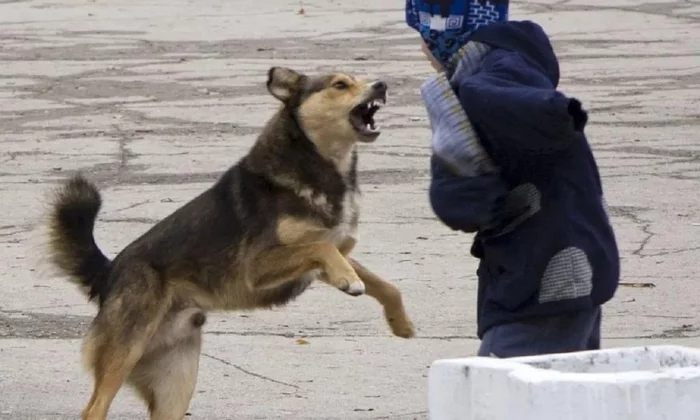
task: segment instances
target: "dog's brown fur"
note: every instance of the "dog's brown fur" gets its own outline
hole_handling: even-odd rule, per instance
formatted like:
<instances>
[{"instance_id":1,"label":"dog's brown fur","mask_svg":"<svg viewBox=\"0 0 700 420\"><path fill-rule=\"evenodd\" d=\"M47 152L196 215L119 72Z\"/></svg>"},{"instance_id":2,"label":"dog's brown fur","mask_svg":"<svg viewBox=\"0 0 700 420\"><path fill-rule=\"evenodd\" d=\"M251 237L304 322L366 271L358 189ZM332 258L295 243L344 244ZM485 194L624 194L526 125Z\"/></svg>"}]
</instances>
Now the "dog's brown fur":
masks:
<instances>
[{"instance_id":1,"label":"dog's brown fur","mask_svg":"<svg viewBox=\"0 0 700 420\"><path fill-rule=\"evenodd\" d=\"M85 420L104 420L114 397L125 382L133 386L147 404L152 420L181 420L186 414L197 379L202 333L207 311L248 310L283 305L298 296L316 279L352 295L367 294L380 302L394 335L407 338L414 336L414 328L406 313L399 290L348 256L354 247L358 215L355 142L377 138L361 133L350 124L349 113L358 105L386 92L384 83L368 83L342 73L311 77L283 68L269 69L267 90L283 103L279 111L271 118L249 153L229 169L212 187L151 228L110 261L94 243L93 226L102 202L97 187L78 174L59 187L51 210L49 243L53 265L83 289L90 299L98 298L99 311L84 341L83 355L95 378L93 395L81 416Z\"/></svg>"}]
</instances>

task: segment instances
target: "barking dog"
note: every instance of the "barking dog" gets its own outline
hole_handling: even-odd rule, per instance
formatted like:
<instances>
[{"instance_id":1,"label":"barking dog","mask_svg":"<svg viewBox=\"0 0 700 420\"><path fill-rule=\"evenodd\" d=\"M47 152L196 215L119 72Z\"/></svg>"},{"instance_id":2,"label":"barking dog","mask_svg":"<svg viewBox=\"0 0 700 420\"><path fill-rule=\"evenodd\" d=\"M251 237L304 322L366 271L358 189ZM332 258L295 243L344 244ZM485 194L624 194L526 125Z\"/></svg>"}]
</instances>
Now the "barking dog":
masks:
<instances>
[{"instance_id":1,"label":"barking dog","mask_svg":"<svg viewBox=\"0 0 700 420\"><path fill-rule=\"evenodd\" d=\"M81 417L85 420L104 420L114 397L125 382L134 387L147 405L152 420L181 420L189 407L198 374L202 331L207 311L249 310L284 305L302 293L316 279L353 296L367 294L382 304L386 319L394 335L406 338L414 336L414 328L405 311L399 290L348 256L356 244L355 235L358 222L357 142L373 142L380 134L373 117L386 100L387 85L379 80L371 83L340 73L311 77L286 68L274 67L268 71L267 89L283 105L268 122L251 150L210 188L147 231L110 261L94 243L93 228L102 200L95 186L79 174L68 180L58 189L51 209L49 246L53 265L99 303L99 310L84 341L83 356L94 377L94 392Z\"/></svg>"}]
</instances>

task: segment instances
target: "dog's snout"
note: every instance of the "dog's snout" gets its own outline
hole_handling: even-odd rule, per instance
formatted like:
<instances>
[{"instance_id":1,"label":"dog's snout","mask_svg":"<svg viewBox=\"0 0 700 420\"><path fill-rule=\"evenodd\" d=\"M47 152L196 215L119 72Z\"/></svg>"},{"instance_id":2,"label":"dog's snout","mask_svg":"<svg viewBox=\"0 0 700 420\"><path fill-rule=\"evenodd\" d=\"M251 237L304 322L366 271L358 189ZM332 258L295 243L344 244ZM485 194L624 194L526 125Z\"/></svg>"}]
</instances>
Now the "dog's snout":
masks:
<instances>
[{"instance_id":1,"label":"dog's snout","mask_svg":"<svg viewBox=\"0 0 700 420\"><path fill-rule=\"evenodd\" d=\"M387 91L388 87L386 83L382 81L377 81L372 84L372 89L381 93L383 93Z\"/></svg>"}]
</instances>

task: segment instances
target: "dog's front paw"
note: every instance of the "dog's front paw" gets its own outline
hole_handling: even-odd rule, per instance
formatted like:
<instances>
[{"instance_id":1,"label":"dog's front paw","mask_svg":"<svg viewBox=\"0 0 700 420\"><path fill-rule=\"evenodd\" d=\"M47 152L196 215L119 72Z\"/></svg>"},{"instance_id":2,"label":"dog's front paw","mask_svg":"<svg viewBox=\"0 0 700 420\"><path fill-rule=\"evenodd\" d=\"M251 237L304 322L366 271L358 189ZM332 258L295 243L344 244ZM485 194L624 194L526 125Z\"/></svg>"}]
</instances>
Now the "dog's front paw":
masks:
<instances>
[{"instance_id":1,"label":"dog's front paw","mask_svg":"<svg viewBox=\"0 0 700 420\"><path fill-rule=\"evenodd\" d=\"M414 324L404 315L393 317L387 316L387 320L392 331L394 335L399 337L408 339L415 336L415 329Z\"/></svg>"},{"instance_id":2,"label":"dog's front paw","mask_svg":"<svg viewBox=\"0 0 700 420\"><path fill-rule=\"evenodd\" d=\"M365 284L358 278L354 279L347 281L345 281L346 286L340 289L351 296L359 296L365 293Z\"/></svg>"}]
</instances>

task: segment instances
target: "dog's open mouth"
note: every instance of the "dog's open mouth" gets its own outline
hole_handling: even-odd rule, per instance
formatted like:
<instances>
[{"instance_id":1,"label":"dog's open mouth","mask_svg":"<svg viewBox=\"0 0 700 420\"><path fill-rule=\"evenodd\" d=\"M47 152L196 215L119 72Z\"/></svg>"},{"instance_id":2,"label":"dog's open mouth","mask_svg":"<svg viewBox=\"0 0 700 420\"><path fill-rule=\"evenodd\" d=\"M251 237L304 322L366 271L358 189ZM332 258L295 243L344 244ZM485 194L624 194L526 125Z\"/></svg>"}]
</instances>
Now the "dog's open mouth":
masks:
<instances>
[{"instance_id":1,"label":"dog's open mouth","mask_svg":"<svg viewBox=\"0 0 700 420\"><path fill-rule=\"evenodd\" d=\"M350 115L350 121L354 129L361 135L370 139L374 139L380 135L380 127L375 124L374 115L386 102L386 93L373 96L353 109Z\"/></svg>"}]
</instances>

